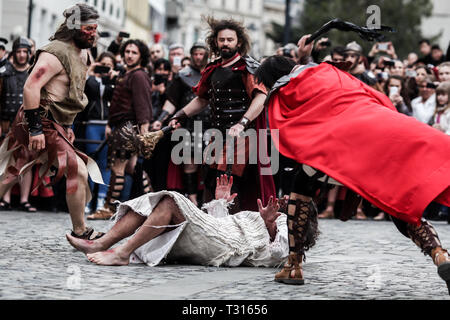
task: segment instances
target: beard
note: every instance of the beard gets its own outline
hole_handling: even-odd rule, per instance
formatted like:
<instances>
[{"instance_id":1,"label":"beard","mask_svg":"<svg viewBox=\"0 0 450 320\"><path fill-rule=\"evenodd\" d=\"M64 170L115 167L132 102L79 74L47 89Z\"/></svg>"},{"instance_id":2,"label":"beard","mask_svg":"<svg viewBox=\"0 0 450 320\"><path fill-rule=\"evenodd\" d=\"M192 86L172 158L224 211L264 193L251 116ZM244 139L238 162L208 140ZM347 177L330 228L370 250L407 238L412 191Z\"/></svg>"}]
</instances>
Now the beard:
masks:
<instances>
[{"instance_id":1,"label":"beard","mask_svg":"<svg viewBox=\"0 0 450 320\"><path fill-rule=\"evenodd\" d=\"M79 32L76 32L73 38L73 40L76 46L80 49L87 49L92 47L94 42L95 41L91 41L84 36Z\"/></svg>"},{"instance_id":2,"label":"beard","mask_svg":"<svg viewBox=\"0 0 450 320\"><path fill-rule=\"evenodd\" d=\"M225 47L224 48L220 48L220 56L225 59L229 59L231 58L237 53L238 49L239 48L230 49L232 48ZM228 49L228 51L224 51L224 49Z\"/></svg>"},{"instance_id":3,"label":"beard","mask_svg":"<svg viewBox=\"0 0 450 320\"><path fill-rule=\"evenodd\" d=\"M138 66L140 66L140 62L141 63L139 60L138 62L131 64L130 65L127 61L126 64L127 69L132 69Z\"/></svg>"},{"instance_id":4,"label":"beard","mask_svg":"<svg viewBox=\"0 0 450 320\"><path fill-rule=\"evenodd\" d=\"M13 59L14 64L15 64L20 68L21 68L25 66L29 63L29 56L28 54L27 59L23 59L23 61L19 61L19 60L14 54Z\"/></svg>"}]
</instances>

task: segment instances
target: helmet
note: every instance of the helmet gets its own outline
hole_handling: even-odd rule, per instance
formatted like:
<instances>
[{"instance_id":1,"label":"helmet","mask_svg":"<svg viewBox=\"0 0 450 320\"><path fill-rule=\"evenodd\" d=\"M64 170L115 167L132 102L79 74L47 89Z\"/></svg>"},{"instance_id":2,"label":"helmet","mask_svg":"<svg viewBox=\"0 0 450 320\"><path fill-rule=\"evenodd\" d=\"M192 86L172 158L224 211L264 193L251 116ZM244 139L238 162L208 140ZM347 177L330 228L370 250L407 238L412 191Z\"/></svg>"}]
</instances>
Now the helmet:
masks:
<instances>
[{"instance_id":1,"label":"helmet","mask_svg":"<svg viewBox=\"0 0 450 320\"><path fill-rule=\"evenodd\" d=\"M362 54L362 48L357 42L353 41L353 42L348 43L345 48L345 51L353 51L359 54Z\"/></svg>"},{"instance_id":2,"label":"helmet","mask_svg":"<svg viewBox=\"0 0 450 320\"><path fill-rule=\"evenodd\" d=\"M19 37L13 42L12 51L15 52L19 49L21 48L25 48L28 49L29 52L31 52L31 44L29 40L27 38L23 37Z\"/></svg>"},{"instance_id":3,"label":"helmet","mask_svg":"<svg viewBox=\"0 0 450 320\"><path fill-rule=\"evenodd\" d=\"M195 42L191 48L190 50L190 54L192 55L194 50L197 49L203 49L207 51L208 51L208 48L205 43L201 42Z\"/></svg>"}]
</instances>

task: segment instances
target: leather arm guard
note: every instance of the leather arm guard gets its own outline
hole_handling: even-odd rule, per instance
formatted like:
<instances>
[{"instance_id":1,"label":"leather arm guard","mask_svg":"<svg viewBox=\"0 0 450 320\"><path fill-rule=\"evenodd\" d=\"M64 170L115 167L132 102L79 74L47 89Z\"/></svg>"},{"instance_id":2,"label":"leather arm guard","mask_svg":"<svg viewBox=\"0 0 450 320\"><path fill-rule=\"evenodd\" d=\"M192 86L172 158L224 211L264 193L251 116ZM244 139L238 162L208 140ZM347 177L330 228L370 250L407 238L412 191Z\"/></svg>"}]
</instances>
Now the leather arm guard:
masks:
<instances>
[{"instance_id":1,"label":"leather arm guard","mask_svg":"<svg viewBox=\"0 0 450 320\"><path fill-rule=\"evenodd\" d=\"M162 111L157 120L158 121L162 123L168 118L169 114L166 110L162 110Z\"/></svg>"},{"instance_id":2,"label":"leather arm guard","mask_svg":"<svg viewBox=\"0 0 450 320\"><path fill-rule=\"evenodd\" d=\"M36 136L42 134L43 134L43 128L41 120L40 115L39 109L32 109L30 110L24 110L25 117L27 122L29 134L32 136Z\"/></svg>"},{"instance_id":3,"label":"leather arm guard","mask_svg":"<svg viewBox=\"0 0 450 320\"><path fill-rule=\"evenodd\" d=\"M183 109L182 109L175 113L175 115L169 121L176 120L182 124L189 118L186 114Z\"/></svg>"}]
</instances>

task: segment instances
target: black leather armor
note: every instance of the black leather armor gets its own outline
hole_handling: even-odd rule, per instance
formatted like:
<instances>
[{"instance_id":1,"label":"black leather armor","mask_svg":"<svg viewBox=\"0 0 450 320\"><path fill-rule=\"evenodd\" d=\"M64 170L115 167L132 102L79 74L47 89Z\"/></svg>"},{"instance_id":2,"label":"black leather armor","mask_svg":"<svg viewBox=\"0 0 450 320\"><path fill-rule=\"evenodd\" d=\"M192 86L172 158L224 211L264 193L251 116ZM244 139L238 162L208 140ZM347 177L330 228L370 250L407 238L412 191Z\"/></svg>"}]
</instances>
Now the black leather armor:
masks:
<instances>
[{"instance_id":1,"label":"black leather armor","mask_svg":"<svg viewBox=\"0 0 450 320\"><path fill-rule=\"evenodd\" d=\"M242 76L242 71L235 70L232 67L228 68L217 68L210 77L211 85L209 90L211 110L211 126L220 130L224 133L228 129L237 124L247 111L250 105L251 101L246 91Z\"/></svg>"},{"instance_id":2,"label":"black leather armor","mask_svg":"<svg viewBox=\"0 0 450 320\"><path fill-rule=\"evenodd\" d=\"M7 121L13 121L19 109L23 103L23 88L26 81L29 75L27 71L20 72L15 69L11 63L6 63L3 70L0 74L0 78L2 78L2 90L0 99L1 119Z\"/></svg>"}]
</instances>

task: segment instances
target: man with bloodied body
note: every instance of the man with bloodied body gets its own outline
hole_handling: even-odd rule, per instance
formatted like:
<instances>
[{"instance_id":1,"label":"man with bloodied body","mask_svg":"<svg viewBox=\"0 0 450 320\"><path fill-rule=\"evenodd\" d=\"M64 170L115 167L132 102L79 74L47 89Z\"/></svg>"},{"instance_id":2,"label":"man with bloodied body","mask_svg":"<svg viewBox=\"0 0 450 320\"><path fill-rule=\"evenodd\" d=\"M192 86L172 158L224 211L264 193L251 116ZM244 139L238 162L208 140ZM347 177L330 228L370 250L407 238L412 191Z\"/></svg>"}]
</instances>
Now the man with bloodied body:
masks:
<instances>
[{"instance_id":1,"label":"man with bloodied body","mask_svg":"<svg viewBox=\"0 0 450 320\"><path fill-rule=\"evenodd\" d=\"M84 91L87 72L90 61L87 49L92 47L96 39L98 13L92 6L81 3L64 10L65 21L50 39L51 42L36 52L36 61L24 86L23 102L8 135L0 148L0 196L35 164L41 164L39 174L42 181L45 176L53 175L53 169L58 168L53 182L57 182L64 174L66 178L66 199L73 227L72 236L90 240L101 237L103 233L95 232L93 228L87 227L84 220L84 207L90 199L90 191L87 181L88 173L94 182L103 183L100 171L94 161L73 146L75 137L71 127L76 115L84 109L88 101ZM31 160L22 156L26 150L31 152Z\"/></svg>"}]
</instances>

